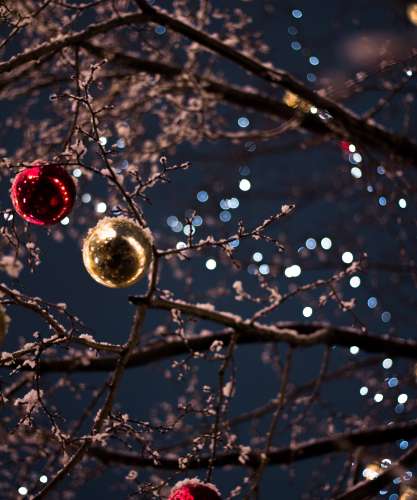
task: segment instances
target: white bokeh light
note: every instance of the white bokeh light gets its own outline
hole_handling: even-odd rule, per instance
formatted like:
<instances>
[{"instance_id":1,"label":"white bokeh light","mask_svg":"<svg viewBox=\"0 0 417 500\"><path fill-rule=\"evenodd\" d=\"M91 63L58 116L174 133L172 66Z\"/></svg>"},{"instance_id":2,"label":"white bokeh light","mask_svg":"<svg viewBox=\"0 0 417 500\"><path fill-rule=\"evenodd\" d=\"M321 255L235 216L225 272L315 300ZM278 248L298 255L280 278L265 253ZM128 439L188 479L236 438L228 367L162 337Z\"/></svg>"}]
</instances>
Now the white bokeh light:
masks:
<instances>
[{"instance_id":1,"label":"white bokeh light","mask_svg":"<svg viewBox=\"0 0 417 500\"><path fill-rule=\"evenodd\" d=\"M211 258L207 260L205 265L208 270L212 270L216 269L217 265L217 263L215 259Z\"/></svg>"},{"instance_id":2,"label":"white bokeh light","mask_svg":"<svg viewBox=\"0 0 417 500\"><path fill-rule=\"evenodd\" d=\"M332 246L332 242L330 238L326 237L324 237L323 239L322 237L321 243L320 241L321 247L325 250L329 250Z\"/></svg>"},{"instance_id":3,"label":"white bokeh light","mask_svg":"<svg viewBox=\"0 0 417 500\"><path fill-rule=\"evenodd\" d=\"M310 238L307 239L305 243L306 247L310 250L314 250L317 246L317 243L315 239L310 237Z\"/></svg>"},{"instance_id":4,"label":"white bokeh light","mask_svg":"<svg viewBox=\"0 0 417 500\"><path fill-rule=\"evenodd\" d=\"M367 387L366 386L362 386L359 391L361 396L365 396L367 395L369 391Z\"/></svg>"},{"instance_id":5,"label":"white bokeh light","mask_svg":"<svg viewBox=\"0 0 417 500\"><path fill-rule=\"evenodd\" d=\"M383 360L382 365L384 369L390 369L393 365L393 363L392 359L388 358L387 358Z\"/></svg>"},{"instance_id":6,"label":"white bokeh light","mask_svg":"<svg viewBox=\"0 0 417 500\"><path fill-rule=\"evenodd\" d=\"M105 202L98 202L96 206L96 212L99 213L105 213L107 209L107 206Z\"/></svg>"},{"instance_id":7,"label":"white bokeh light","mask_svg":"<svg viewBox=\"0 0 417 500\"><path fill-rule=\"evenodd\" d=\"M262 264L259 266L259 270L260 274L265 275L269 274L270 270L270 268L268 264Z\"/></svg>"},{"instance_id":8,"label":"white bokeh light","mask_svg":"<svg viewBox=\"0 0 417 500\"><path fill-rule=\"evenodd\" d=\"M261 262L263 258L263 254L260 252L255 252L252 257L255 262Z\"/></svg>"},{"instance_id":9,"label":"white bokeh light","mask_svg":"<svg viewBox=\"0 0 417 500\"><path fill-rule=\"evenodd\" d=\"M404 404L406 403L408 399L408 395L404 393L398 396L397 400L399 404Z\"/></svg>"},{"instance_id":10,"label":"white bokeh light","mask_svg":"<svg viewBox=\"0 0 417 500\"><path fill-rule=\"evenodd\" d=\"M361 280L359 276L352 276L350 279L349 283L352 288L358 288L360 286L361 282Z\"/></svg>"},{"instance_id":11,"label":"white bokeh light","mask_svg":"<svg viewBox=\"0 0 417 500\"><path fill-rule=\"evenodd\" d=\"M295 264L286 268L285 267L284 273L287 278L291 278L300 276L301 272L301 268L300 266Z\"/></svg>"},{"instance_id":12,"label":"white bokeh light","mask_svg":"<svg viewBox=\"0 0 417 500\"><path fill-rule=\"evenodd\" d=\"M347 251L342 254L342 260L345 264L349 264L353 262L353 258L354 258L352 253L348 251Z\"/></svg>"},{"instance_id":13,"label":"white bokeh light","mask_svg":"<svg viewBox=\"0 0 417 500\"><path fill-rule=\"evenodd\" d=\"M304 307L302 312L303 316L307 318L311 317L313 313L313 309L309 306L305 306L307 307Z\"/></svg>"},{"instance_id":14,"label":"white bokeh light","mask_svg":"<svg viewBox=\"0 0 417 500\"><path fill-rule=\"evenodd\" d=\"M246 178L240 180L239 185L240 190L245 191L249 191L251 188L251 182L247 179Z\"/></svg>"}]
</instances>

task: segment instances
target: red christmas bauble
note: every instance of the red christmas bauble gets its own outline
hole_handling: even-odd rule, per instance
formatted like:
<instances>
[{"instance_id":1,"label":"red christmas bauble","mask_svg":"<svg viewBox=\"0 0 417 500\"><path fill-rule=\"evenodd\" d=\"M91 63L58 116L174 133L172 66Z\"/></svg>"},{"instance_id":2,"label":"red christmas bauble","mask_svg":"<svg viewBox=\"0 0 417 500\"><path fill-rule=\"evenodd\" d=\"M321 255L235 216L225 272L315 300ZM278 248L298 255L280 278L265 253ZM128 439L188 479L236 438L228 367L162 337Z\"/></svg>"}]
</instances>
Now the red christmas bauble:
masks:
<instances>
[{"instance_id":1,"label":"red christmas bauble","mask_svg":"<svg viewBox=\"0 0 417 500\"><path fill-rule=\"evenodd\" d=\"M76 194L76 190L74 182L72 178L62 166L58 165L48 165L36 164L19 173L13 180L11 194L12 202L17 213L24 219L32 224L43 225L51 225L57 223L69 214L73 206Z\"/></svg>"},{"instance_id":2,"label":"red christmas bauble","mask_svg":"<svg viewBox=\"0 0 417 500\"><path fill-rule=\"evenodd\" d=\"M191 480L186 480L179 483L173 488L171 492L168 500L221 500L221 496L217 488L213 485L209 483L203 483L196 479L189 479Z\"/></svg>"}]
</instances>

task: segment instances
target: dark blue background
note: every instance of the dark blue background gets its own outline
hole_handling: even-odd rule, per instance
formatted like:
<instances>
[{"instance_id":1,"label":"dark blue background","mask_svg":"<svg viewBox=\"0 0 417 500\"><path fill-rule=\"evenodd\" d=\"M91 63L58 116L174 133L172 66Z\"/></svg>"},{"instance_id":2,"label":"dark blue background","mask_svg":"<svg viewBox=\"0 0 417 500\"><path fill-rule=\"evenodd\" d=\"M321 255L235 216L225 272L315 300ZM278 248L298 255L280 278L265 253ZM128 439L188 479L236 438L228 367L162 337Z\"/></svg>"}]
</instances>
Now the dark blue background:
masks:
<instances>
[{"instance_id":1,"label":"dark blue background","mask_svg":"<svg viewBox=\"0 0 417 500\"><path fill-rule=\"evenodd\" d=\"M334 271L344 269L340 254L349 249L357 258L365 251L373 263L399 264L399 247L405 246L410 256L416 249L414 190L406 192L400 183L378 175L364 153L363 178L356 181L350 174L351 166L335 143L318 144L303 150L298 147L307 136L298 132L267 142L254 141L254 146L223 141L192 146L186 143L170 156L169 161L192 161L192 169L172 174L172 183L152 190L152 205L144 210L162 248L176 243L181 236L171 232L166 222L167 216L174 215L183 220L187 210L196 209L206 222L197 231L197 239L213 232L217 235L233 234L240 217L249 228L286 203L296 203L294 215L276 225L271 233L284 243L286 251L279 255L272 247L253 241L242 242L237 254L244 264L242 271L233 271L229 261L220 257L217 251L211 250L180 264L180 268L195 279L190 293L181 279L176 281L169 266L163 266L161 287L173 290L179 298L204 302L215 301L218 306L247 316L254 310L251 305L234 301L232 294L213 300L208 292L221 282L229 289L234 280L242 280L249 291L258 292L256 278L246 271L253 252L262 251L273 272L272 281L285 293L290 283L307 283L317 278L329 277ZM415 42L415 27L405 18L403 2L327 1L313 2L305 0L297 2L232 2L254 16L250 29L261 31L272 52L266 58L305 81L307 73L315 73L319 79L312 87L321 88L320 78L337 74L345 81L365 68L348 59L344 46L351 38L376 33L410 47ZM62 243L55 242L43 229L34 228L42 250L42 263L34 273L23 272L17 285L22 291L52 302L65 302L92 331L98 340L122 343L127 337L133 312L126 297L144 290L144 283L127 290L112 290L99 286L87 274L82 266L79 241L66 236ZM400 275L371 268L361 274L361 288L353 290L345 283L346 298L357 297L357 315L375 332L386 333L392 331L404 337L415 337L415 288L408 272ZM164 379L163 374L169 363L128 370L117 396L117 407L139 419L148 420L151 408L165 400L175 404L183 385ZM259 359L264 346L239 347L237 356L238 388L231 410L234 415L262 404L276 395L280 380ZM306 461L294 465L294 480L286 468L270 467L265 475L261 498L303 498L326 498L325 494L310 489L319 461ZM380 411L371 398L361 398L358 389L368 381L359 373L357 379L328 384L322 392L322 400L340 416ZM271 318L278 320L301 320L303 306L312 305L314 313L311 319L331 321L346 325L352 324L352 318L331 303L318 309L319 293L313 292L286 303ZM124 493L112 492L127 472L104 469L97 478L79 489L76 499L125 498ZM302 383L318 375L323 348L299 351L291 372L291 384ZM5 349L17 348L17 339L30 337L35 328L34 316L16 309L9 312L13 319ZM232 130L238 130L237 121L240 116L248 116L251 128L266 128L271 122L263 116L231 108L225 112ZM241 481L241 470L234 469L215 473L214 480L225 493ZM238 196L240 204L229 223L218 223L220 199ZM368 92L348 102L356 111L364 111L375 103L380 93ZM391 113L383 113L381 117L387 125L401 129L402 102L394 101ZM333 244L331 251L300 249L311 236L318 241L325 236L331 237ZM199 385L216 383L214 364L201 363ZM332 483L343 462L338 456L318 472ZM238 189L241 166L249 166L252 189L244 193ZM145 329L149 340L154 324L168 321L165 312L151 312ZM245 84L248 77L222 61L222 70L236 83ZM284 267L299 263L304 271L299 279L289 280L283 274ZM320 434L325 430L319 423L323 408L315 407L316 421L303 438ZM333 352L331 366L335 368L352 357L346 350L338 349ZM9 132L3 145L11 158L20 138ZM81 409L63 398L59 410L68 417ZM78 203L64 232L71 228L87 208ZM288 444L288 426L281 422L275 443ZM394 414L395 404L390 404L380 422L403 417ZM203 205L196 200L196 193L204 188L210 195L209 201ZM217 270L208 272L204 264L209 255L217 259ZM367 298L375 295L380 303L374 311L367 308ZM82 375L91 383L103 382L103 374ZM249 443L249 429L244 427L240 435L242 445ZM3 116L14 111L14 104L2 103ZM375 372L382 385L388 373L380 367ZM312 67L308 61L310 54L320 58L320 66ZM294 52L290 45L293 40L300 41L304 50ZM381 321L382 311L390 311L392 320L387 324ZM93 190L81 178L79 185L80 193ZM295 19L290 13L295 8L303 10L302 19ZM381 194L389 199L386 207L378 206L378 198ZM407 199L407 209L399 209L397 200L402 197ZM97 196L105 196L105 186L96 183ZM290 26L296 27L300 34L292 37L287 31ZM395 360L395 374L407 368ZM258 89L267 89L264 83L256 82ZM208 224L210 216L216 221L212 228ZM149 473L139 470L139 480ZM414 132L415 120L412 116L411 136ZM372 193L366 191L369 184L376 190ZM6 193L3 206L9 206ZM410 172L411 185L416 176ZM222 1L217 8L227 7ZM280 100L281 90L274 95ZM295 417L288 411L288 419Z\"/></svg>"}]
</instances>

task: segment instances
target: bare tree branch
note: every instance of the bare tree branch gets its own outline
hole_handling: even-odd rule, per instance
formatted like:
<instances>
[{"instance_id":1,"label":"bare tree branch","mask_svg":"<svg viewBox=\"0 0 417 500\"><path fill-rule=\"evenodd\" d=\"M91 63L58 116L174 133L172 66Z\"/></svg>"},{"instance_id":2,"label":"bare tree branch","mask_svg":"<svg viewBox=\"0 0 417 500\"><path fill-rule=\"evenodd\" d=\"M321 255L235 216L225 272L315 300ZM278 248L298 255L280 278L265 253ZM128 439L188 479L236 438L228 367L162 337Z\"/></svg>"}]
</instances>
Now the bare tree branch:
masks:
<instances>
[{"instance_id":1,"label":"bare tree branch","mask_svg":"<svg viewBox=\"0 0 417 500\"><path fill-rule=\"evenodd\" d=\"M360 446L377 446L381 444L391 442L401 438L412 438L417 436L417 421L377 427L366 430L358 430L337 434L331 437L313 439L285 448L271 447L267 455L266 464L270 466L288 464L298 461L321 456L331 453L346 453ZM93 447L89 450L91 455L106 463L115 462L130 466L149 467L177 470L179 469L178 459L168 456L159 458L156 465L153 459L146 458L139 454L106 448ZM216 466L222 466L231 465L241 467L259 467L262 462L262 452L250 452L246 461L240 461L240 452L217 454L215 461ZM206 468L211 457L202 456L197 459L187 463L187 467L194 469ZM401 462L403 466L410 465L410 460L415 460L415 451L409 450L407 460ZM379 486L369 487L367 491L373 492L377 491L386 484L382 478ZM341 496L340 500L350 500L364 498L359 496L345 497ZM371 482L358 483L363 487ZM387 473L388 478L392 478L392 469L391 473ZM359 484L355 487L359 490Z\"/></svg>"}]
</instances>

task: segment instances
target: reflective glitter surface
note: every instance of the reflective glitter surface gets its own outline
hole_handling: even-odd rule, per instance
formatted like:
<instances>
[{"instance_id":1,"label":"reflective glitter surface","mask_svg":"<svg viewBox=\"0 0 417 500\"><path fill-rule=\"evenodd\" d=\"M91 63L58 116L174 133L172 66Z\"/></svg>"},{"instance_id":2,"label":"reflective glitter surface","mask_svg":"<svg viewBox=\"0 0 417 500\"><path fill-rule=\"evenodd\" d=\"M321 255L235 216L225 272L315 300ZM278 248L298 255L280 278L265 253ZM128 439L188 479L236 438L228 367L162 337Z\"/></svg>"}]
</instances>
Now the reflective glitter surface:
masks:
<instances>
[{"instance_id":1,"label":"reflective glitter surface","mask_svg":"<svg viewBox=\"0 0 417 500\"><path fill-rule=\"evenodd\" d=\"M144 231L133 221L126 217L106 217L100 220L96 226L90 230L83 244L83 261L88 272L94 280L103 285L113 288L122 288L130 286L137 282L145 273L149 267L151 259L151 243Z\"/></svg>"},{"instance_id":2,"label":"reflective glitter surface","mask_svg":"<svg viewBox=\"0 0 417 500\"><path fill-rule=\"evenodd\" d=\"M76 194L76 190L74 182L71 177L62 166L56 165L47 165L37 164L22 171L14 178L11 193L12 202L17 213L25 220L33 224L42 225L52 225L57 223L67 216L70 212L74 203Z\"/></svg>"}]
</instances>

